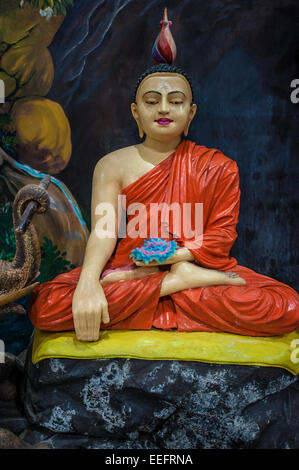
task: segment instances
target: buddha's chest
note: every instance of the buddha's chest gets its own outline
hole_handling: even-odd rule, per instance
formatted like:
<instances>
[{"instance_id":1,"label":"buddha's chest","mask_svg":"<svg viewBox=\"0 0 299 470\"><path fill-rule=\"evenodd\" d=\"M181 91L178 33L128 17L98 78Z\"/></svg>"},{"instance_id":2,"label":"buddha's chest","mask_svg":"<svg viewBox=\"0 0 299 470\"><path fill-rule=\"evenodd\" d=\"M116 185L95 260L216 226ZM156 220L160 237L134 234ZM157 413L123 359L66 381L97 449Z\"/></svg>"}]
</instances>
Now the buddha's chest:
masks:
<instances>
[{"instance_id":1,"label":"buddha's chest","mask_svg":"<svg viewBox=\"0 0 299 470\"><path fill-rule=\"evenodd\" d=\"M144 164L138 163L133 163L132 161L132 164L125 167L122 172L122 178L121 176L122 185L122 189L123 189L137 181L142 177L148 173L155 168L155 165L148 163L145 162Z\"/></svg>"}]
</instances>

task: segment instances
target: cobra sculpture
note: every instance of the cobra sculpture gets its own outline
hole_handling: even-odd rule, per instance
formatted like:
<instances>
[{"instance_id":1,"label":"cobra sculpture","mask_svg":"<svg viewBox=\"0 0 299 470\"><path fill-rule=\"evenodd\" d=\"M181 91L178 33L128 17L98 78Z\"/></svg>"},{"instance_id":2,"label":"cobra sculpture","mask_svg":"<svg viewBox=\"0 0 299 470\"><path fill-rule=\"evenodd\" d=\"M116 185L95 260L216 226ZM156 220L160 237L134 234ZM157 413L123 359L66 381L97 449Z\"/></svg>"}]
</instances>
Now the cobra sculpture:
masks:
<instances>
[{"instance_id":1,"label":"cobra sculpture","mask_svg":"<svg viewBox=\"0 0 299 470\"><path fill-rule=\"evenodd\" d=\"M49 197L46 190L50 183L50 176L46 175L39 185L31 184L27 185L20 189L16 195L13 205L13 223L15 235L16 249L14 259L10 262L4 260L0 260L0 318L12 312L17 313L25 313L22 306L12 302L31 292L38 283L30 284L35 280L39 273L39 269L41 258L40 246L37 232L31 221L33 214L45 212L49 206Z\"/></svg>"}]
</instances>

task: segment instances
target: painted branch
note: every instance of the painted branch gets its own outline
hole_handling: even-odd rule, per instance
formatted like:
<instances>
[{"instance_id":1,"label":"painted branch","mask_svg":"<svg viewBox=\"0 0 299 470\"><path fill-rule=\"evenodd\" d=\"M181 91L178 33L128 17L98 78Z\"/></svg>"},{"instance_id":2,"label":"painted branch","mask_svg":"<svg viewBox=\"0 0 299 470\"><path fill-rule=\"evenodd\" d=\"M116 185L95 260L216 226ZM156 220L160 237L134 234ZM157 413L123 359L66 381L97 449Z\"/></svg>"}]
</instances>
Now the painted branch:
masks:
<instances>
[{"instance_id":1,"label":"painted branch","mask_svg":"<svg viewBox=\"0 0 299 470\"><path fill-rule=\"evenodd\" d=\"M27 295L32 292L34 288L38 285L39 285L39 282L36 282L19 290L4 294L0 295L0 307L19 299L22 297Z\"/></svg>"}]
</instances>

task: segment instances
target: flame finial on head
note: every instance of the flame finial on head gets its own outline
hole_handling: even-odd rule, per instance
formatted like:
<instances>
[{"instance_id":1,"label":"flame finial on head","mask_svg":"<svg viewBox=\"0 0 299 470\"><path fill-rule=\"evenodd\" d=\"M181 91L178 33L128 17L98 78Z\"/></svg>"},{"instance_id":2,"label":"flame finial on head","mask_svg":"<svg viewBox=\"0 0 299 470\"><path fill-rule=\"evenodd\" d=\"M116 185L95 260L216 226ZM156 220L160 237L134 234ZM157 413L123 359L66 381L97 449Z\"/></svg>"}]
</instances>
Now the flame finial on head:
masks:
<instances>
[{"instance_id":1,"label":"flame finial on head","mask_svg":"<svg viewBox=\"0 0 299 470\"><path fill-rule=\"evenodd\" d=\"M166 7L164 11L164 16L162 21L160 21L161 27L161 31L157 37L152 50L152 56L155 62L159 64L164 63L172 64L176 57L176 46L172 35L170 29L172 22L168 20L167 11Z\"/></svg>"}]
</instances>

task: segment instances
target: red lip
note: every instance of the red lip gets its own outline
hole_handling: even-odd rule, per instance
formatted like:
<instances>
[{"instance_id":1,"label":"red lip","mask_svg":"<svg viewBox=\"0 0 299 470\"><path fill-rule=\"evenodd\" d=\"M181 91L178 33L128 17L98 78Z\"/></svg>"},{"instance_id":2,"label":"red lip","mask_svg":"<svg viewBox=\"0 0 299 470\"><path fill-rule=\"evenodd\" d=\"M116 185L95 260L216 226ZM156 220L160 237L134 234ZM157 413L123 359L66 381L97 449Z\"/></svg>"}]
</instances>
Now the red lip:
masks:
<instances>
[{"instance_id":1,"label":"red lip","mask_svg":"<svg viewBox=\"0 0 299 470\"><path fill-rule=\"evenodd\" d=\"M159 118L161 119L154 121L156 122L160 125L167 125L171 123L172 121L173 123L173 121L167 118Z\"/></svg>"}]
</instances>

